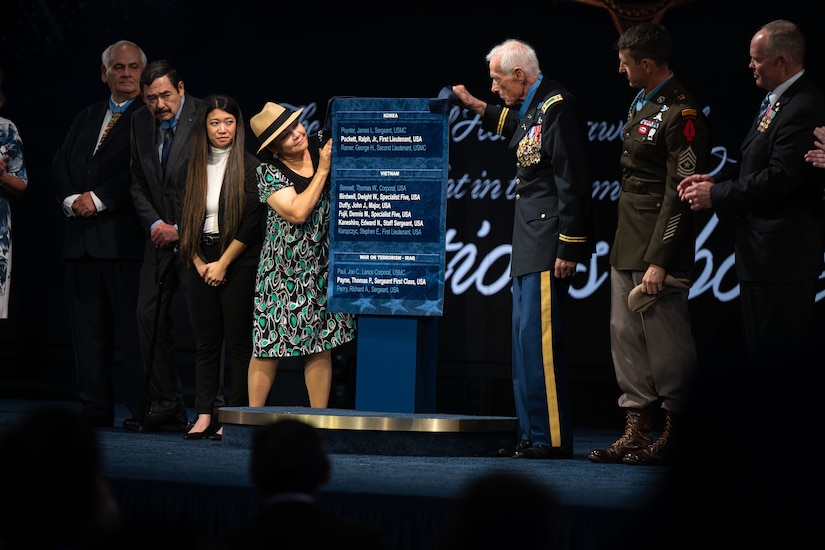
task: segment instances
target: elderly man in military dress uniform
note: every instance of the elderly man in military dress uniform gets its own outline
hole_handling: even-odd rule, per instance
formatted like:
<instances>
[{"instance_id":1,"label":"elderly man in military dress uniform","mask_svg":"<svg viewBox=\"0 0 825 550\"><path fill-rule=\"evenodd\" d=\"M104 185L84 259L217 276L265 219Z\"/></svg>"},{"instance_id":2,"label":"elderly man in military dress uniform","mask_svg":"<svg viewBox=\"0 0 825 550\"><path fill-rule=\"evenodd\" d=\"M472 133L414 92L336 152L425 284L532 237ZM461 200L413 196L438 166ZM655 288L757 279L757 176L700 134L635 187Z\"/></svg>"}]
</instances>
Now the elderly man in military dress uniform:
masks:
<instances>
[{"instance_id":1,"label":"elderly man in military dress uniform","mask_svg":"<svg viewBox=\"0 0 825 550\"><path fill-rule=\"evenodd\" d=\"M519 434L515 447L499 449L498 456L534 459L565 458L572 456L573 439L565 359L562 305L578 263L588 262L593 251L591 193L586 158L586 124L581 116L576 98L560 84L543 76L534 49L522 41L508 40L494 47L487 56L493 92L499 95L506 106L490 105L470 95L463 85L454 86L453 91L463 105L482 116L482 125L485 129L510 138L510 147L516 150L517 161L516 190L511 262L513 304L512 319L512 375Z\"/></svg>"}]
</instances>

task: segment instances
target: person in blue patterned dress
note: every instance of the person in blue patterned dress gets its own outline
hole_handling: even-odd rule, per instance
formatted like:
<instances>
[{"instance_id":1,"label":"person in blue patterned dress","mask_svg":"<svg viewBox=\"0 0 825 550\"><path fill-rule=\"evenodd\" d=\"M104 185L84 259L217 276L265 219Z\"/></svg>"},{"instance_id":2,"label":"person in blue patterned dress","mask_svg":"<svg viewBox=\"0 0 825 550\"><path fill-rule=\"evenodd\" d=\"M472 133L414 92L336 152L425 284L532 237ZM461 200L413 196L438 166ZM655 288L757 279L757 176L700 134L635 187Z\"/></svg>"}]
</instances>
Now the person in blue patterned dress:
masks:
<instances>
[{"instance_id":1,"label":"person in blue patterned dress","mask_svg":"<svg viewBox=\"0 0 825 550\"><path fill-rule=\"evenodd\" d=\"M332 378L332 350L352 340L356 332L356 315L328 311L326 307L329 248L328 236L330 199L328 184L331 158L331 141L322 146L316 135L309 135L299 119L302 109L294 110L269 101L250 121L251 128L261 143L258 153L266 150L273 155L258 166L259 199L268 205L265 237L259 263L254 300L253 329L253 352L248 371L249 406L265 406L281 357L304 357L304 377L311 408L328 407Z\"/></svg>"},{"instance_id":2,"label":"person in blue patterned dress","mask_svg":"<svg viewBox=\"0 0 825 550\"><path fill-rule=\"evenodd\" d=\"M11 205L8 198L21 196L27 187L28 182L23 153L23 146L16 125L10 120L0 116L0 319L8 319L9 297L11 274ZM5 97L0 89L0 107L4 105ZM0 72L0 83L2 83L2 72Z\"/></svg>"}]
</instances>

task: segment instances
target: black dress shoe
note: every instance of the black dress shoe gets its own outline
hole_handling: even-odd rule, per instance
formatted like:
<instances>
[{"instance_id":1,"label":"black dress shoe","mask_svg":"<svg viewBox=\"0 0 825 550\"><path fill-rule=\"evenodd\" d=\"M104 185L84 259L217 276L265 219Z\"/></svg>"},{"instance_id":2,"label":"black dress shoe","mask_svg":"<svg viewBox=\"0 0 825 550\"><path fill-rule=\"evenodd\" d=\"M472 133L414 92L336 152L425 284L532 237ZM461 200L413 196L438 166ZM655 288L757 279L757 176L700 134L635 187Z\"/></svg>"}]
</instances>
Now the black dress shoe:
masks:
<instances>
[{"instance_id":1,"label":"black dress shoe","mask_svg":"<svg viewBox=\"0 0 825 550\"><path fill-rule=\"evenodd\" d=\"M129 431L138 432L143 432L143 419L132 417L134 418L129 418L124 420L123 424L123 428Z\"/></svg>"},{"instance_id":2,"label":"black dress shoe","mask_svg":"<svg viewBox=\"0 0 825 550\"><path fill-rule=\"evenodd\" d=\"M553 447L541 445L537 445L515 452L513 456L514 458L537 459L560 459L571 458L573 454L572 449L564 447Z\"/></svg>"},{"instance_id":3,"label":"black dress shoe","mask_svg":"<svg viewBox=\"0 0 825 550\"><path fill-rule=\"evenodd\" d=\"M218 433L217 433L210 435L209 438L212 441L221 441L222 439L222 434Z\"/></svg>"},{"instance_id":4,"label":"black dress shoe","mask_svg":"<svg viewBox=\"0 0 825 550\"><path fill-rule=\"evenodd\" d=\"M496 456L503 457L514 457L516 453L529 448L533 445L529 440L521 440L513 447L504 447L497 450Z\"/></svg>"},{"instance_id":5,"label":"black dress shoe","mask_svg":"<svg viewBox=\"0 0 825 550\"><path fill-rule=\"evenodd\" d=\"M124 422L124 429L141 433L148 432L185 432L187 428L188 419L185 411L167 414L155 413L150 411L144 418L142 422L137 422L136 419L129 419Z\"/></svg>"}]
</instances>

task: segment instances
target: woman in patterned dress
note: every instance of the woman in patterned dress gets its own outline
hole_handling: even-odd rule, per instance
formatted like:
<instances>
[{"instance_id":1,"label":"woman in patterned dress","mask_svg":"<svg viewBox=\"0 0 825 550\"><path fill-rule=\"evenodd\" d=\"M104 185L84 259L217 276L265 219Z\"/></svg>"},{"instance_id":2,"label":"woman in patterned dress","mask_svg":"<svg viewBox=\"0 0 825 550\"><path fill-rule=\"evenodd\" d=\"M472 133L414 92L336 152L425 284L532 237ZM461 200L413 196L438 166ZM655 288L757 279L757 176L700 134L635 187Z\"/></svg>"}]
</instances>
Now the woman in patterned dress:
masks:
<instances>
[{"instance_id":1,"label":"woman in patterned dress","mask_svg":"<svg viewBox=\"0 0 825 550\"><path fill-rule=\"evenodd\" d=\"M11 255L12 251L11 228L11 205L9 199L13 197L20 197L26 189L28 182L27 174L24 162L22 141L15 125L11 120L0 117L0 319L8 319L9 296L11 273ZM4 103L4 96L0 88L0 108ZM2 82L2 71L0 71L0 85Z\"/></svg>"},{"instance_id":2,"label":"woman in patterned dress","mask_svg":"<svg viewBox=\"0 0 825 550\"><path fill-rule=\"evenodd\" d=\"M249 405L253 407L265 405L274 380L280 357L304 357L304 377L311 408L324 408L328 406L332 377L332 350L354 339L356 328L355 315L326 311L329 246L328 234L330 201L328 182L330 172L331 142L323 146L315 135L309 136L299 119L302 109L295 111L269 101L249 123L261 143L259 154L265 149L273 155L259 166L257 175L260 200L268 205L266 233L260 257L255 291L253 325L253 352L248 371Z\"/></svg>"}]
</instances>

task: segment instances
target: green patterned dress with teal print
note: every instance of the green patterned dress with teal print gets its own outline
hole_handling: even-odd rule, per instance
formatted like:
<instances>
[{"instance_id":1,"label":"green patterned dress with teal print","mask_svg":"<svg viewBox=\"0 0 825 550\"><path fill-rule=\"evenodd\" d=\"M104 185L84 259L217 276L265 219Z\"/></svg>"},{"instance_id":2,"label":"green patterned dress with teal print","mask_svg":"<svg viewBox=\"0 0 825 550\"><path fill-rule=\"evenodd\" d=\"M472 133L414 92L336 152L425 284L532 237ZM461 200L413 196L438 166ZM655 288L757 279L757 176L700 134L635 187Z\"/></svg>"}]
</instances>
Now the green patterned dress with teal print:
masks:
<instances>
[{"instance_id":1,"label":"green patterned dress with teal print","mask_svg":"<svg viewBox=\"0 0 825 550\"><path fill-rule=\"evenodd\" d=\"M303 224L292 224L268 206L266 231L258 268L254 303L253 354L257 357L280 357L301 356L334 348L352 340L356 331L356 318L354 314L327 311L327 292L329 245L328 235L330 202L329 190L326 186L316 207ZM299 176L275 158L261 164L258 169L259 198L264 203L271 194L289 185L304 190L311 179ZM313 151L313 160L317 168L317 152Z\"/></svg>"}]
</instances>

